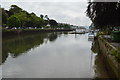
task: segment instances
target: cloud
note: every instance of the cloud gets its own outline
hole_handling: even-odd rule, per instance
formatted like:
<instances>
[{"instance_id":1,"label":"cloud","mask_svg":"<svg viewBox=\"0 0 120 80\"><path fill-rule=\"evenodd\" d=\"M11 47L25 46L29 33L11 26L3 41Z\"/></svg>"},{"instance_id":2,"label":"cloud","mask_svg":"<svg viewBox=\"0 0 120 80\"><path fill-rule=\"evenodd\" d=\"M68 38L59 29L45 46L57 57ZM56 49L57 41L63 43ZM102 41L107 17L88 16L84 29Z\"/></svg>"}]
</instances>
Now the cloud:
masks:
<instances>
[{"instance_id":1,"label":"cloud","mask_svg":"<svg viewBox=\"0 0 120 80\"><path fill-rule=\"evenodd\" d=\"M32 12L33 12L39 16L40 14L47 15L48 15L50 19L54 19L58 22L67 23L76 25L80 25L89 26L91 24L91 20L90 22L89 18L86 17L86 13L85 12L87 8L87 2L82 1L80 2L61 2L58 0L54 0L54 2L50 1L52 2L29 2L31 1L27 2L2 2L2 7L6 8L4 9L9 9L10 7L10 5L15 4L22 8L23 9L31 13ZM64 0L66 1L68 0Z\"/></svg>"}]
</instances>

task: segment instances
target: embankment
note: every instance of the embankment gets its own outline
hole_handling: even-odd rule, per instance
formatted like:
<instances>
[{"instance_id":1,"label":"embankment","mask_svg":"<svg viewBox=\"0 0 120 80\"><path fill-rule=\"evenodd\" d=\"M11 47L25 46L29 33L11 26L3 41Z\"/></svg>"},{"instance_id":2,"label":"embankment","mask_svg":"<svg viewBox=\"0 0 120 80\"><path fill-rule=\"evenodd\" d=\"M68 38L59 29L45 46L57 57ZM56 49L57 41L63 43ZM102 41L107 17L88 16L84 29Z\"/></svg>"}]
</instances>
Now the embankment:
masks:
<instances>
[{"instance_id":1,"label":"embankment","mask_svg":"<svg viewBox=\"0 0 120 80\"><path fill-rule=\"evenodd\" d=\"M119 56L120 58L119 54L120 56L120 51L115 47L101 37L96 38L98 39L98 41L100 49L100 54L102 54L104 56L105 60L107 63L108 67L108 71L112 73L109 73L115 76L114 77L118 79L119 80L120 80L120 69Z\"/></svg>"},{"instance_id":2,"label":"embankment","mask_svg":"<svg viewBox=\"0 0 120 80\"><path fill-rule=\"evenodd\" d=\"M73 29L20 29L18 30L2 30L2 37L4 37L16 35L26 34L27 32L27 34L32 33L30 34L35 33L39 33L43 32L41 33L48 32L56 32L69 31L73 31Z\"/></svg>"}]
</instances>

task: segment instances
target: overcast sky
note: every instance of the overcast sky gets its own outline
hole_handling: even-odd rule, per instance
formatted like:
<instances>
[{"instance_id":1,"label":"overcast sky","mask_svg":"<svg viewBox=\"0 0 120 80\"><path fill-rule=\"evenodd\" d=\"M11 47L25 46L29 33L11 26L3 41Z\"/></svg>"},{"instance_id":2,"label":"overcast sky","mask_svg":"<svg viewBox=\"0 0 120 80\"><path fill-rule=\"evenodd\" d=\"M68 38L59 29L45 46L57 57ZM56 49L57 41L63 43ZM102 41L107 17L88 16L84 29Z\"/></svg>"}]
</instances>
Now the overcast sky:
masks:
<instances>
[{"instance_id":1,"label":"overcast sky","mask_svg":"<svg viewBox=\"0 0 120 80\"><path fill-rule=\"evenodd\" d=\"M41 14L45 15L49 15L47 16L51 19L55 19L57 22L66 23L67 23L80 26L89 26L91 23L90 19L87 17L85 12L87 8L86 9L87 5L87 1L83 0L85 1L81 0L30 0L32 1L28 0L3 0L2 3L2 7L8 10L11 7L9 6L15 4L17 5L23 9L31 13L32 12L34 12L38 17Z\"/></svg>"}]
</instances>

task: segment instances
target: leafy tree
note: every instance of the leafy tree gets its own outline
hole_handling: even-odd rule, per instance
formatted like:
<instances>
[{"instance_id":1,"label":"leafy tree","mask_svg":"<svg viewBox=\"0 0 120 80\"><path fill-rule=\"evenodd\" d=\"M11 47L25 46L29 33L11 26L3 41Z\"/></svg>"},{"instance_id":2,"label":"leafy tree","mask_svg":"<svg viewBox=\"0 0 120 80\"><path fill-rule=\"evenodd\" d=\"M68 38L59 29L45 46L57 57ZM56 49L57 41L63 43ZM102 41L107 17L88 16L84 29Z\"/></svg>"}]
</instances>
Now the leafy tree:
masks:
<instances>
[{"instance_id":1,"label":"leafy tree","mask_svg":"<svg viewBox=\"0 0 120 80\"><path fill-rule=\"evenodd\" d=\"M48 26L46 25L50 22L48 20L44 20L44 26Z\"/></svg>"},{"instance_id":2,"label":"leafy tree","mask_svg":"<svg viewBox=\"0 0 120 80\"><path fill-rule=\"evenodd\" d=\"M38 27L44 27L45 25L45 21L41 18L39 18Z\"/></svg>"},{"instance_id":3,"label":"leafy tree","mask_svg":"<svg viewBox=\"0 0 120 80\"><path fill-rule=\"evenodd\" d=\"M49 18L48 15L45 15L45 17L49 22Z\"/></svg>"},{"instance_id":4,"label":"leafy tree","mask_svg":"<svg viewBox=\"0 0 120 80\"><path fill-rule=\"evenodd\" d=\"M13 12L6 10L4 11L8 14L8 18L9 17L14 14Z\"/></svg>"},{"instance_id":5,"label":"leafy tree","mask_svg":"<svg viewBox=\"0 0 120 80\"><path fill-rule=\"evenodd\" d=\"M57 21L53 20L54 19L49 19L48 15L45 15L46 20L47 18L48 23L48 25L49 23L52 28L56 28L54 27L58 25Z\"/></svg>"},{"instance_id":6,"label":"leafy tree","mask_svg":"<svg viewBox=\"0 0 120 80\"><path fill-rule=\"evenodd\" d=\"M5 11L3 7L2 10L2 26L5 26L7 23L8 15Z\"/></svg>"},{"instance_id":7,"label":"leafy tree","mask_svg":"<svg viewBox=\"0 0 120 80\"><path fill-rule=\"evenodd\" d=\"M27 20L28 22L27 14L24 12L19 12L21 13L16 13L13 15L19 19L20 23L21 26L18 27L25 28L25 24Z\"/></svg>"},{"instance_id":8,"label":"leafy tree","mask_svg":"<svg viewBox=\"0 0 120 80\"><path fill-rule=\"evenodd\" d=\"M70 25L68 24L64 24L64 28L70 28Z\"/></svg>"},{"instance_id":9,"label":"leafy tree","mask_svg":"<svg viewBox=\"0 0 120 80\"><path fill-rule=\"evenodd\" d=\"M20 22L19 18L14 15L12 15L12 16L8 18L8 24L9 28L17 27L17 28L21 26L21 22Z\"/></svg>"},{"instance_id":10,"label":"leafy tree","mask_svg":"<svg viewBox=\"0 0 120 80\"><path fill-rule=\"evenodd\" d=\"M43 19L44 17L45 16L41 14L40 17L41 18Z\"/></svg>"},{"instance_id":11,"label":"leafy tree","mask_svg":"<svg viewBox=\"0 0 120 80\"><path fill-rule=\"evenodd\" d=\"M38 17L35 15L31 14L30 20L32 24L33 27L38 27L39 28L43 26L44 26L44 20L42 18Z\"/></svg>"},{"instance_id":12,"label":"leafy tree","mask_svg":"<svg viewBox=\"0 0 120 80\"><path fill-rule=\"evenodd\" d=\"M64 28L69 29L71 25L70 24L60 23L58 25L59 28Z\"/></svg>"},{"instance_id":13,"label":"leafy tree","mask_svg":"<svg viewBox=\"0 0 120 80\"><path fill-rule=\"evenodd\" d=\"M43 26L44 26L44 20L36 16L34 16L34 21L35 27L39 28Z\"/></svg>"},{"instance_id":14,"label":"leafy tree","mask_svg":"<svg viewBox=\"0 0 120 80\"><path fill-rule=\"evenodd\" d=\"M8 10L13 13L18 13L22 11L22 9L16 5L11 5L11 8Z\"/></svg>"},{"instance_id":15,"label":"leafy tree","mask_svg":"<svg viewBox=\"0 0 120 80\"><path fill-rule=\"evenodd\" d=\"M48 24L51 24L49 25L53 28L55 28L55 25L56 27L58 23L56 23L58 22L52 19L49 19L47 14L46 16L45 14L45 18L46 18L44 21L44 15L41 14L39 18L35 13L31 12L33 13L29 13L16 5L11 5L11 8L8 10L4 10L4 8L2 12L3 12L2 20L3 18L3 24L6 24L7 22L7 24L10 28L14 27L18 27L18 26L22 28L29 28L27 27L39 28L44 27ZM7 20L8 17L8 22ZM14 21L15 20L17 21Z\"/></svg>"},{"instance_id":16,"label":"leafy tree","mask_svg":"<svg viewBox=\"0 0 120 80\"><path fill-rule=\"evenodd\" d=\"M117 2L111 2L113 3L109 2L89 2L89 4L86 11L87 11L87 16L91 19L94 24L96 28L102 29L109 28L107 27L112 28L116 26L120 26L120 17L119 19L120 13L119 15L120 11L120 4Z\"/></svg>"},{"instance_id":17,"label":"leafy tree","mask_svg":"<svg viewBox=\"0 0 120 80\"><path fill-rule=\"evenodd\" d=\"M49 23L51 27L55 28L55 25L56 27L58 23L54 20L52 19L48 21L50 22Z\"/></svg>"}]
</instances>

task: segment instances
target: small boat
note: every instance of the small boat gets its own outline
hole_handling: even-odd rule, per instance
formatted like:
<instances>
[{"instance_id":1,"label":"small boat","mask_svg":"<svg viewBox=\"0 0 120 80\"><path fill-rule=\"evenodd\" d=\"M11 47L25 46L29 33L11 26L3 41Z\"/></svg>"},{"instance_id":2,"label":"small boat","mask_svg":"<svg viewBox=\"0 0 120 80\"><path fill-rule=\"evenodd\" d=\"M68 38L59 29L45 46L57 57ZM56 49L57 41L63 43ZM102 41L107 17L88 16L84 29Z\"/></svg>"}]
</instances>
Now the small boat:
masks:
<instances>
[{"instance_id":1,"label":"small boat","mask_svg":"<svg viewBox=\"0 0 120 80\"><path fill-rule=\"evenodd\" d=\"M89 32L88 36L89 38L93 38L94 40L95 35L94 31L90 32Z\"/></svg>"}]
</instances>

